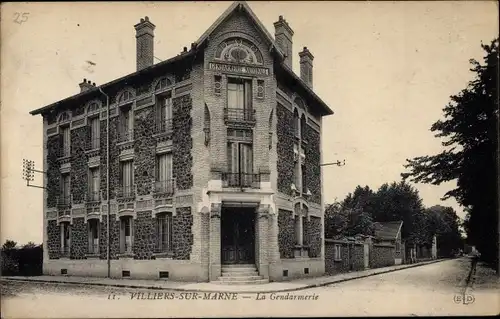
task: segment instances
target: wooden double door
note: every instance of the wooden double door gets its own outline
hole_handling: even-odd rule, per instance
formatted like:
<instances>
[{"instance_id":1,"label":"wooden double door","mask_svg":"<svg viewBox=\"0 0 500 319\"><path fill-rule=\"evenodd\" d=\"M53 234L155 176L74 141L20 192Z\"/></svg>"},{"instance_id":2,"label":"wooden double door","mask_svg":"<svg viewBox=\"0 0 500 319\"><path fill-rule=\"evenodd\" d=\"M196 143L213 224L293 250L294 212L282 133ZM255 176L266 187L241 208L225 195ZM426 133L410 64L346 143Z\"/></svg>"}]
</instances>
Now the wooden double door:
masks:
<instances>
[{"instance_id":1,"label":"wooden double door","mask_svg":"<svg viewBox=\"0 0 500 319\"><path fill-rule=\"evenodd\" d=\"M255 210L253 209L240 208L222 210L221 223L221 258L223 264L246 264L255 262Z\"/></svg>"}]
</instances>

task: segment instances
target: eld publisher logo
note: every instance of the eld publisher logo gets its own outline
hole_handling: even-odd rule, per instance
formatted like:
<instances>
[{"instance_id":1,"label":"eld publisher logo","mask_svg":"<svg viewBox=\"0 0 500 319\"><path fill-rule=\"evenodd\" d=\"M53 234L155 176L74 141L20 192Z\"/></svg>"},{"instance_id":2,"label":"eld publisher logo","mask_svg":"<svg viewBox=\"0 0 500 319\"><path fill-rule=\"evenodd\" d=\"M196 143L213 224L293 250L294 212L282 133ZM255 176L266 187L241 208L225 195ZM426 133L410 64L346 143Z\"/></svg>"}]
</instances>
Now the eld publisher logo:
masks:
<instances>
[{"instance_id":1,"label":"eld publisher logo","mask_svg":"<svg viewBox=\"0 0 500 319\"><path fill-rule=\"evenodd\" d=\"M474 303L475 299L473 295L466 294L460 295L458 294L454 296L454 301L456 304L460 304L461 303L466 305Z\"/></svg>"}]
</instances>

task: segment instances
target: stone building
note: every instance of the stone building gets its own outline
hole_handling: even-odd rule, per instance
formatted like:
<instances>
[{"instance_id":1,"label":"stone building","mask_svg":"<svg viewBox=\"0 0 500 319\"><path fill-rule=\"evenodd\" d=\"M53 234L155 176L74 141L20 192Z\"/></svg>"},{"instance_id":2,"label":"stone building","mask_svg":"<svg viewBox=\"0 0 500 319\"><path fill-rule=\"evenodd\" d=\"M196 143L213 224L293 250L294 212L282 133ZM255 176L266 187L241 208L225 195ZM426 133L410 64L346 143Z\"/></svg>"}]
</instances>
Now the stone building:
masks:
<instances>
[{"instance_id":1,"label":"stone building","mask_svg":"<svg viewBox=\"0 0 500 319\"><path fill-rule=\"evenodd\" d=\"M173 58L154 64L154 24L146 17L135 25L137 46L137 72L98 86L84 79L80 85L81 93L30 112L43 117L45 186L44 195L44 273L86 276L107 276L107 253L109 248L111 277L168 278L174 280L263 282L324 274L323 207L321 167L321 137L322 117L334 113L313 91L313 55L305 46L299 54L300 76L292 71L293 30L282 16L274 23L275 33L274 39L245 2L234 2L197 41Z\"/></svg>"}]
</instances>

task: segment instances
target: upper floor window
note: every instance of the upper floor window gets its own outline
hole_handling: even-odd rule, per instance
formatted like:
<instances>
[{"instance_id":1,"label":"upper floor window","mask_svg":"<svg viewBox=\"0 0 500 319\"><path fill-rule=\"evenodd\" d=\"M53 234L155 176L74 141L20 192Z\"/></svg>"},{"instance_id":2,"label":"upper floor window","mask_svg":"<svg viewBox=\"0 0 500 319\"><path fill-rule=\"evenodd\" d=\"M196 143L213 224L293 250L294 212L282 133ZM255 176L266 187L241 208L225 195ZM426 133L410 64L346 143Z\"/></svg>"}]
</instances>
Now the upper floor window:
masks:
<instances>
[{"instance_id":1,"label":"upper floor window","mask_svg":"<svg viewBox=\"0 0 500 319\"><path fill-rule=\"evenodd\" d=\"M70 202L70 173L66 173L61 175L61 198L60 202L64 205L68 205Z\"/></svg>"},{"instance_id":2,"label":"upper floor window","mask_svg":"<svg viewBox=\"0 0 500 319\"><path fill-rule=\"evenodd\" d=\"M62 137L62 154L60 154L64 157L70 156L70 145L71 139L70 130L69 126L65 126L60 128Z\"/></svg>"},{"instance_id":3,"label":"upper floor window","mask_svg":"<svg viewBox=\"0 0 500 319\"><path fill-rule=\"evenodd\" d=\"M215 55L215 60L221 60L236 63L256 64L261 65L263 64L263 58L262 54L258 48L254 44L249 41L245 39L239 38L233 38L223 41L225 42L220 43L216 50Z\"/></svg>"},{"instance_id":4,"label":"upper floor window","mask_svg":"<svg viewBox=\"0 0 500 319\"><path fill-rule=\"evenodd\" d=\"M173 193L173 189L172 168L172 153L164 153L162 154L158 154L156 158L156 173L155 180L156 178L155 187L155 191L162 193Z\"/></svg>"},{"instance_id":5,"label":"upper floor window","mask_svg":"<svg viewBox=\"0 0 500 319\"><path fill-rule=\"evenodd\" d=\"M251 80L229 79L227 85L227 98L226 119L233 120L252 121L254 120L252 106L252 84Z\"/></svg>"},{"instance_id":6,"label":"upper floor window","mask_svg":"<svg viewBox=\"0 0 500 319\"><path fill-rule=\"evenodd\" d=\"M294 110L293 119L294 133L296 138L300 138L300 120L299 115L297 109Z\"/></svg>"},{"instance_id":7,"label":"upper floor window","mask_svg":"<svg viewBox=\"0 0 500 319\"><path fill-rule=\"evenodd\" d=\"M89 169L89 180L88 184L89 188L89 200L92 201L98 201L99 199L100 184L100 180L99 167L94 167Z\"/></svg>"},{"instance_id":8,"label":"upper floor window","mask_svg":"<svg viewBox=\"0 0 500 319\"><path fill-rule=\"evenodd\" d=\"M93 149L98 149L100 146L100 120L98 116L94 117L89 118L89 122L90 142L90 149L95 150Z\"/></svg>"},{"instance_id":9,"label":"upper floor window","mask_svg":"<svg viewBox=\"0 0 500 319\"><path fill-rule=\"evenodd\" d=\"M156 110L156 122L157 132L160 133L167 132L171 131L172 127L172 123L173 113L171 93L169 92L168 94L159 96L157 97Z\"/></svg>"},{"instance_id":10,"label":"upper floor window","mask_svg":"<svg viewBox=\"0 0 500 319\"><path fill-rule=\"evenodd\" d=\"M61 123L70 121L71 117L69 112L64 112L60 114L59 118L59 122Z\"/></svg>"},{"instance_id":11,"label":"upper floor window","mask_svg":"<svg viewBox=\"0 0 500 319\"><path fill-rule=\"evenodd\" d=\"M166 77L162 77L157 83L155 87L155 91L158 91L163 89L171 85L171 81Z\"/></svg>"},{"instance_id":12,"label":"upper floor window","mask_svg":"<svg viewBox=\"0 0 500 319\"><path fill-rule=\"evenodd\" d=\"M87 112L89 113L93 113L98 111L99 109L99 104L96 102L91 103L88 107Z\"/></svg>"},{"instance_id":13,"label":"upper floor window","mask_svg":"<svg viewBox=\"0 0 500 319\"><path fill-rule=\"evenodd\" d=\"M122 106L120 109L120 120L118 136L118 141L121 142L131 141L133 138L133 113L130 105L125 105L127 106Z\"/></svg>"},{"instance_id":14,"label":"upper floor window","mask_svg":"<svg viewBox=\"0 0 500 319\"><path fill-rule=\"evenodd\" d=\"M122 92L118 98L118 103L122 103L131 100L133 96L131 92L127 90L127 91Z\"/></svg>"},{"instance_id":15,"label":"upper floor window","mask_svg":"<svg viewBox=\"0 0 500 319\"><path fill-rule=\"evenodd\" d=\"M120 194L119 192L120 197L132 197L134 193L133 185L134 181L134 176L133 161L131 160L127 160L129 161L124 161L120 162L120 171L121 169L120 180L121 188L119 188Z\"/></svg>"}]
</instances>

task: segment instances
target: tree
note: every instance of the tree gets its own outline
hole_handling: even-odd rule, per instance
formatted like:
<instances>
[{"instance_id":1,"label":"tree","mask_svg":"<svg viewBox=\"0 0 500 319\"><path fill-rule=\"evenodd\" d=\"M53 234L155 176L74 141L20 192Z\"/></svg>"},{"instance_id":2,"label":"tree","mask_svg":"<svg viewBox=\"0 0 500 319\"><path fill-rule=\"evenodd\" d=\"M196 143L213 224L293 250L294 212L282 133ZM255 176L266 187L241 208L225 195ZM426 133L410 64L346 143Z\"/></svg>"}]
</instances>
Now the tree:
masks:
<instances>
[{"instance_id":1,"label":"tree","mask_svg":"<svg viewBox=\"0 0 500 319\"><path fill-rule=\"evenodd\" d=\"M436 132L435 136L445 140L441 143L444 149L440 154L429 156L420 156L413 159L408 159L404 167L409 171L401 174L403 178L414 182L438 185L444 182L457 181L457 187L444 194L443 199L453 197L469 211L466 221L466 228L468 239L477 246L484 260L498 265L498 216L496 212L497 181L495 172L498 161L496 150L498 143L497 123L498 119L498 39L494 39L489 45L481 45L485 52L484 65L473 59L469 60L472 66L471 71L475 73L475 78L458 94L451 96L451 101L443 110L445 119L436 121L431 127L431 132Z\"/></svg>"},{"instance_id":2,"label":"tree","mask_svg":"<svg viewBox=\"0 0 500 319\"><path fill-rule=\"evenodd\" d=\"M35 242L29 241L27 244L23 245L22 249L23 247L23 249L30 248L34 248L38 246L34 243Z\"/></svg>"},{"instance_id":3,"label":"tree","mask_svg":"<svg viewBox=\"0 0 500 319\"><path fill-rule=\"evenodd\" d=\"M328 204L325 211L325 238L336 238L345 235L346 231L348 227L349 217L346 211L342 207L341 203L337 202L332 203L334 204Z\"/></svg>"},{"instance_id":4,"label":"tree","mask_svg":"<svg viewBox=\"0 0 500 319\"><path fill-rule=\"evenodd\" d=\"M17 244L18 243L12 240L7 239L5 243L3 244L2 249L3 250L8 250L16 248Z\"/></svg>"},{"instance_id":5,"label":"tree","mask_svg":"<svg viewBox=\"0 0 500 319\"><path fill-rule=\"evenodd\" d=\"M346 236L352 236L360 234L369 235L373 235L374 226L373 219L369 213L365 212L358 208L351 208L347 207L341 203L336 202L329 205L328 204L325 213L325 234L326 238L336 238Z\"/></svg>"}]
</instances>

